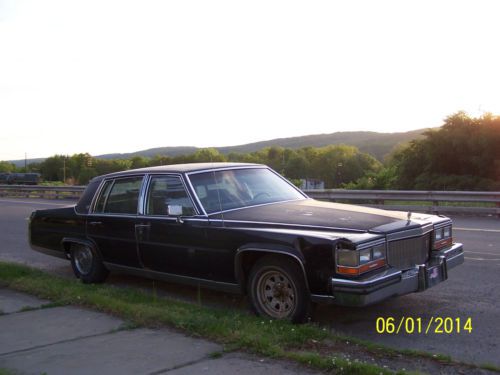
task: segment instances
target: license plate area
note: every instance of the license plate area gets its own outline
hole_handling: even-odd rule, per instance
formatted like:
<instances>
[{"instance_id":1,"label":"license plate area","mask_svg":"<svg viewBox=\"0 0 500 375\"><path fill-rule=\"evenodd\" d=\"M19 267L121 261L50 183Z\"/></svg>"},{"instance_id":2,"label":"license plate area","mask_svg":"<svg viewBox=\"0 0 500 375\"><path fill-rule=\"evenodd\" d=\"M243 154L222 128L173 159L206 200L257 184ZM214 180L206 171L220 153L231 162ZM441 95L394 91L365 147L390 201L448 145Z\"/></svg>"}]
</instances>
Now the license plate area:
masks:
<instances>
[{"instance_id":1,"label":"license plate area","mask_svg":"<svg viewBox=\"0 0 500 375\"><path fill-rule=\"evenodd\" d=\"M429 288L446 280L445 273L444 271L443 273L443 265L438 265L431 267L427 268L426 273L426 284L427 288Z\"/></svg>"}]
</instances>

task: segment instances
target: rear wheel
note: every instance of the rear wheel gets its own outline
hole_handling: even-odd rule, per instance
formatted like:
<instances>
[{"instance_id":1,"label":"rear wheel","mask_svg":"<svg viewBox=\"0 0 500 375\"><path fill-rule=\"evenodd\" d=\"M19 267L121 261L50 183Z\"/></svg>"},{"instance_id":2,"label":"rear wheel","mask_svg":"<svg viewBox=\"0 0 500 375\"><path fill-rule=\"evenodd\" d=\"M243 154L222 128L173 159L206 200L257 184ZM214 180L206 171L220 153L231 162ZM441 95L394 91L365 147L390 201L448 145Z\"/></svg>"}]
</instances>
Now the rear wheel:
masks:
<instances>
[{"instance_id":1,"label":"rear wheel","mask_svg":"<svg viewBox=\"0 0 500 375\"><path fill-rule=\"evenodd\" d=\"M84 283L101 283L108 277L109 272L105 267L98 253L94 249L89 246L80 244L71 244L71 264L76 277L80 279Z\"/></svg>"},{"instance_id":2,"label":"rear wheel","mask_svg":"<svg viewBox=\"0 0 500 375\"><path fill-rule=\"evenodd\" d=\"M265 316L275 319L285 319L297 323L304 322L309 317L310 309L310 301L303 274L299 266L293 260L278 256L268 255L258 260L252 269L250 273L248 284L248 292L252 306L255 311L258 315Z\"/></svg>"}]
</instances>

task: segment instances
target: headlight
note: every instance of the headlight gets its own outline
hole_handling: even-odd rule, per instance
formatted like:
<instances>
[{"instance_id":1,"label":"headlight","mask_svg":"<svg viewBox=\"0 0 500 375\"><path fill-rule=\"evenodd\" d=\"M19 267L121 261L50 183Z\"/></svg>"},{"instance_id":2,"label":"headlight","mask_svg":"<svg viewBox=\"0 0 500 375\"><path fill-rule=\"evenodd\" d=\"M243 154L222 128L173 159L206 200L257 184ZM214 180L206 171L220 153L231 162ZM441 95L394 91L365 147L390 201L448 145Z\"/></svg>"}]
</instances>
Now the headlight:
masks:
<instances>
[{"instance_id":1,"label":"headlight","mask_svg":"<svg viewBox=\"0 0 500 375\"><path fill-rule=\"evenodd\" d=\"M446 226L443 230L443 236L444 238L448 238L451 237L451 226Z\"/></svg>"},{"instance_id":2,"label":"headlight","mask_svg":"<svg viewBox=\"0 0 500 375\"><path fill-rule=\"evenodd\" d=\"M340 265L350 267L354 267L358 266L358 252L354 250L348 250L341 249L337 250L337 264Z\"/></svg>"},{"instance_id":3,"label":"headlight","mask_svg":"<svg viewBox=\"0 0 500 375\"><path fill-rule=\"evenodd\" d=\"M372 259L375 260L385 258L385 244L381 244L383 245L380 245L373 247L372 254Z\"/></svg>"},{"instance_id":4,"label":"headlight","mask_svg":"<svg viewBox=\"0 0 500 375\"><path fill-rule=\"evenodd\" d=\"M443 230L441 227L440 229L436 229L435 234L435 240L438 241L442 239L443 237Z\"/></svg>"},{"instance_id":5,"label":"headlight","mask_svg":"<svg viewBox=\"0 0 500 375\"><path fill-rule=\"evenodd\" d=\"M362 250L359 253L359 264L364 264L370 262L372 259L371 250L373 249L369 248L368 249Z\"/></svg>"},{"instance_id":6,"label":"headlight","mask_svg":"<svg viewBox=\"0 0 500 375\"><path fill-rule=\"evenodd\" d=\"M448 225L434 229L434 240L433 249L435 250L439 250L446 247L451 245L453 241L452 238L452 227L451 225Z\"/></svg>"},{"instance_id":7,"label":"headlight","mask_svg":"<svg viewBox=\"0 0 500 375\"><path fill-rule=\"evenodd\" d=\"M369 271L377 269L386 265L386 243L381 243L377 240L378 244L366 247L366 244L363 249L358 250L337 248L336 250L337 268L337 273L352 276L356 276Z\"/></svg>"}]
</instances>

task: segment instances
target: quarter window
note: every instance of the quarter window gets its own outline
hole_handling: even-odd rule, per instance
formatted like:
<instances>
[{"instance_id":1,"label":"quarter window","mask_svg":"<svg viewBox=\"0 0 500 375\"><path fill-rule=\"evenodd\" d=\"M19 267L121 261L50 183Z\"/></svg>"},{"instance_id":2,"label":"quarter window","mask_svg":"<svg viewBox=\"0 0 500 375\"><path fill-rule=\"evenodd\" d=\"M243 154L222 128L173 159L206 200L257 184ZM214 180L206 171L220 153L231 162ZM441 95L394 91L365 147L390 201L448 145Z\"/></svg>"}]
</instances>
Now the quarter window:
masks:
<instances>
[{"instance_id":1,"label":"quarter window","mask_svg":"<svg viewBox=\"0 0 500 375\"><path fill-rule=\"evenodd\" d=\"M109 180L104 183L103 189L102 187L100 194L100 195L95 207L94 212L100 213L104 212L104 206L109 193L111 187L113 183L113 180Z\"/></svg>"},{"instance_id":2,"label":"quarter window","mask_svg":"<svg viewBox=\"0 0 500 375\"><path fill-rule=\"evenodd\" d=\"M176 176L152 176L150 185L147 197L146 214L153 215L168 216L168 206L171 205L182 206L182 216L192 216L196 213L192 202L188 195L180 178Z\"/></svg>"}]
</instances>

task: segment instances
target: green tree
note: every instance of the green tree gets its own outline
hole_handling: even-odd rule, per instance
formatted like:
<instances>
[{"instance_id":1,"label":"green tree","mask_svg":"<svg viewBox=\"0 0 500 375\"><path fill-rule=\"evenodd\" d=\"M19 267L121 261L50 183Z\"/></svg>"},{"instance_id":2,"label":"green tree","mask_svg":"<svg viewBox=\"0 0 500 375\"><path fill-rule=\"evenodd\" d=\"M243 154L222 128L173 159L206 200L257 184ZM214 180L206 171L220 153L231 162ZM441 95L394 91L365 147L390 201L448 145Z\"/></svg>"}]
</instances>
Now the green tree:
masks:
<instances>
[{"instance_id":1,"label":"green tree","mask_svg":"<svg viewBox=\"0 0 500 375\"><path fill-rule=\"evenodd\" d=\"M204 148L206 149L201 149L196 151L195 153L191 155L190 162L223 162L227 161L227 158L216 149L212 148Z\"/></svg>"},{"instance_id":2,"label":"green tree","mask_svg":"<svg viewBox=\"0 0 500 375\"><path fill-rule=\"evenodd\" d=\"M11 163L4 161L0 161L0 172L5 173L15 172L16 168L16 166L12 163Z\"/></svg>"},{"instance_id":3,"label":"green tree","mask_svg":"<svg viewBox=\"0 0 500 375\"><path fill-rule=\"evenodd\" d=\"M150 165L150 159L145 157L139 156L135 156L131 158L131 169L135 169L142 168L146 167Z\"/></svg>"},{"instance_id":4,"label":"green tree","mask_svg":"<svg viewBox=\"0 0 500 375\"><path fill-rule=\"evenodd\" d=\"M427 132L424 139L413 141L405 148L396 152L392 157L391 165L395 166L397 178L394 187L403 189L470 190L495 190L500 188L500 117L496 117L489 114L476 118L470 117L464 112L458 112L446 118L444 125L437 130L432 130Z\"/></svg>"}]
</instances>

